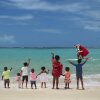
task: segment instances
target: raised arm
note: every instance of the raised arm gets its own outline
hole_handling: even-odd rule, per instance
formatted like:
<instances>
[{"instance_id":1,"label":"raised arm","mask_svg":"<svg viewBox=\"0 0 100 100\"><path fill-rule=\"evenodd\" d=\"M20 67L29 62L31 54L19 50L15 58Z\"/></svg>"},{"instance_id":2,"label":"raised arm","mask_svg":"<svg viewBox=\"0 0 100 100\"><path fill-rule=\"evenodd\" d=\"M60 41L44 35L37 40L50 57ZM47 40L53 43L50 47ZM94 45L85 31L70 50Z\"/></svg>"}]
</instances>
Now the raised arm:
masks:
<instances>
[{"instance_id":1,"label":"raised arm","mask_svg":"<svg viewBox=\"0 0 100 100\"><path fill-rule=\"evenodd\" d=\"M48 69L46 72L45 70L46 74L48 74L50 70Z\"/></svg>"},{"instance_id":2,"label":"raised arm","mask_svg":"<svg viewBox=\"0 0 100 100\"><path fill-rule=\"evenodd\" d=\"M10 69L11 72L12 68L12 66Z\"/></svg>"},{"instance_id":3,"label":"raised arm","mask_svg":"<svg viewBox=\"0 0 100 100\"><path fill-rule=\"evenodd\" d=\"M51 52L52 58L54 58L54 54L55 53Z\"/></svg>"},{"instance_id":4,"label":"raised arm","mask_svg":"<svg viewBox=\"0 0 100 100\"><path fill-rule=\"evenodd\" d=\"M75 66L75 64L69 60L68 61L69 63Z\"/></svg>"},{"instance_id":5,"label":"raised arm","mask_svg":"<svg viewBox=\"0 0 100 100\"><path fill-rule=\"evenodd\" d=\"M31 59L28 59L28 63L27 61L28 65L29 66Z\"/></svg>"},{"instance_id":6,"label":"raised arm","mask_svg":"<svg viewBox=\"0 0 100 100\"><path fill-rule=\"evenodd\" d=\"M86 63L89 58L85 58L87 59L82 63L84 65Z\"/></svg>"},{"instance_id":7,"label":"raised arm","mask_svg":"<svg viewBox=\"0 0 100 100\"><path fill-rule=\"evenodd\" d=\"M51 52L52 58L54 58L54 54L55 53Z\"/></svg>"},{"instance_id":8,"label":"raised arm","mask_svg":"<svg viewBox=\"0 0 100 100\"><path fill-rule=\"evenodd\" d=\"M36 75L39 76L42 72L42 71L38 74Z\"/></svg>"}]
</instances>

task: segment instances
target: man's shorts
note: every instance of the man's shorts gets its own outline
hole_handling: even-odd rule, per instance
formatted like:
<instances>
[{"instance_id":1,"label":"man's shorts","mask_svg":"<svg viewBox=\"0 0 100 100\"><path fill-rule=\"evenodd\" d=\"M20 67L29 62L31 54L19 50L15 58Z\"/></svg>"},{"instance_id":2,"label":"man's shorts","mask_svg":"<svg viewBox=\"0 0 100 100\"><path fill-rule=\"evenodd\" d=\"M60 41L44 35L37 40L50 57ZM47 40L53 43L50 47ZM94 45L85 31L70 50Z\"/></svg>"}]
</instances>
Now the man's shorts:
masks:
<instances>
[{"instance_id":1,"label":"man's shorts","mask_svg":"<svg viewBox=\"0 0 100 100\"><path fill-rule=\"evenodd\" d=\"M28 76L26 75L27 76L22 76L22 81L26 80L27 83L28 81Z\"/></svg>"},{"instance_id":2,"label":"man's shorts","mask_svg":"<svg viewBox=\"0 0 100 100\"><path fill-rule=\"evenodd\" d=\"M77 80L80 80L78 79L83 80L83 76L81 75L76 75Z\"/></svg>"}]
</instances>

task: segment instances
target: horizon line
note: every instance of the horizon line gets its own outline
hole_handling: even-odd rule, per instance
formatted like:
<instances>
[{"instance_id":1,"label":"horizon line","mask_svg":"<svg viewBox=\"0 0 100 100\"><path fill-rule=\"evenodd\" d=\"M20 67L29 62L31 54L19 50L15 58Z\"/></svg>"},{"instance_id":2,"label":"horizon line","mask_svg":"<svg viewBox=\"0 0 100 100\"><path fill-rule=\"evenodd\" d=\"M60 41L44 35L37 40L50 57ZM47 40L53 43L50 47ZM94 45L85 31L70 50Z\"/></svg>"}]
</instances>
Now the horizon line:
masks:
<instances>
[{"instance_id":1,"label":"horizon line","mask_svg":"<svg viewBox=\"0 0 100 100\"><path fill-rule=\"evenodd\" d=\"M39 49L45 49L43 48L47 49L48 48L48 49L57 48L75 48L70 46L66 47L27 47L28 46L23 47L17 46L19 47L14 46L16 47L0 47L1 48L24 48L22 49L26 48L30 48ZM84 46L87 48L100 48L100 47L92 46L86 46L88 47Z\"/></svg>"}]
</instances>

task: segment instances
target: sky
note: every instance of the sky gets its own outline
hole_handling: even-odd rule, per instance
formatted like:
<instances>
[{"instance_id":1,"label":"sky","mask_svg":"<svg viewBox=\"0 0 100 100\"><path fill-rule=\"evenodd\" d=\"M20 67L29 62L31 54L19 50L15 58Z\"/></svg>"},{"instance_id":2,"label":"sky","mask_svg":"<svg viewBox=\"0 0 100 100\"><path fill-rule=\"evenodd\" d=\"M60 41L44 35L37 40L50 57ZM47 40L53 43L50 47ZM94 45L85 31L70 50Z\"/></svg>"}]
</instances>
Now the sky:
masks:
<instances>
[{"instance_id":1,"label":"sky","mask_svg":"<svg viewBox=\"0 0 100 100\"><path fill-rule=\"evenodd\" d=\"M94 47L100 47L100 34L99 36L100 30L100 0L0 0L0 47L73 47L73 45L78 44L76 43L81 44L85 46Z\"/></svg>"}]
</instances>

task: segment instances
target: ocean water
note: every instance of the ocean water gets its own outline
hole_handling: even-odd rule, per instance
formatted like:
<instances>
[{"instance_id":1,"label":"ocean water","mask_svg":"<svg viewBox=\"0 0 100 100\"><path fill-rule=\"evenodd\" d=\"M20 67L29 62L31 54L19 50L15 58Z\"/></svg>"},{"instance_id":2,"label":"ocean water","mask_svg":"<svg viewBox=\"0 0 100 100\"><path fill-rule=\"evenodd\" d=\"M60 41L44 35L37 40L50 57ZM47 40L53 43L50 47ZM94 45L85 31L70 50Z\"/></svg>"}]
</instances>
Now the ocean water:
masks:
<instances>
[{"instance_id":1,"label":"ocean water","mask_svg":"<svg viewBox=\"0 0 100 100\"><path fill-rule=\"evenodd\" d=\"M22 66L23 68L23 63L27 61L30 57L31 60L29 68L29 72L30 72L31 68L34 68L37 74L41 71L41 67L44 66L48 69L50 70L49 76L48 76L51 82L52 77L51 74L52 67L51 60L52 56L51 53L52 51L55 55L59 55L61 59L60 60L60 61L63 65L63 73L66 66L70 67L71 77L72 83L75 83L76 78L75 77L75 67L68 63L68 61L69 59L76 63L76 49L74 48L41 48L43 49L35 48L0 48L0 75L2 75L3 69L6 65L9 69L11 67L13 68L11 73L11 77L16 77L17 71L18 73ZM100 86L100 49L88 48L89 52L89 53L88 57L90 57L89 61L83 66L83 72L85 84L87 86ZM63 77L61 77L62 79L62 84L63 82Z\"/></svg>"}]
</instances>

